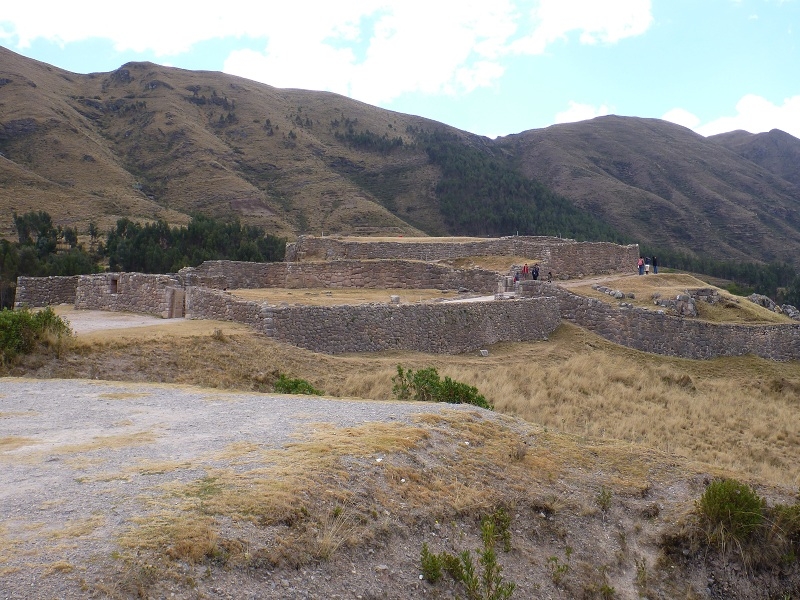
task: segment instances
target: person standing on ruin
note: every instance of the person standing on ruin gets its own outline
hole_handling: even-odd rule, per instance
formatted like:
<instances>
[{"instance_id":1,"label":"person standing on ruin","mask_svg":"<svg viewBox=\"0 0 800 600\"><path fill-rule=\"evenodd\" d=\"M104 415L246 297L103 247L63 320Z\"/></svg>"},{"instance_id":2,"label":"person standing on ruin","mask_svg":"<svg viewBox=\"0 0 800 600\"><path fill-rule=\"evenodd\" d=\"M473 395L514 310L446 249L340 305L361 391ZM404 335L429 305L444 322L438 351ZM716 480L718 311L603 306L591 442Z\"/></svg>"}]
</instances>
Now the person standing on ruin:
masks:
<instances>
[{"instance_id":1,"label":"person standing on ruin","mask_svg":"<svg viewBox=\"0 0 800 600\"><path fill-rule=\"evenodd\" d=\"M532 276L533 280L538 280L540 270L538 264L534 264L532 272Z\"/></svg>"},{"instance_id":2,"label":"person standing on ruin","mask_svg":"<svg viewBox=\"0 0 800 600\"><path fill-rule=\"evenodd\" d=\"M522 269L522 279L527 280L529 277L529 267L527 263L525 263Z\"/></svg>"},{"instance_id":3,"label":"person standing on ruin","mask_svg":"<svg viewBox=\"0 0 800 600\"><path fill-rule=\"evenodd\" d=\"M649 274L650 268L650 259L651 258L647 257L645 259L644 269L645 275Z\"/></svg>"},{"instance_id":4,"label":"person standing on ruin","mask_svg":"<svg viewBox=\"0 0 800 600\"><path fill-rule=\"evenodd\" d=\"M639 276L644 274L644 259L640 256L637 263L638 271Z\"/></svg>"},{"instance_id":5,"label":"person standing on ruin","mask_svg":"<svg viewBox=\"0 0 800 600\"><path fill-rule=\"evenodd\" d=\"M656 256L654 255L652 258L652 262L653 272L654 274L658 274L658 261Z\"/></svg>"}]
</instances>

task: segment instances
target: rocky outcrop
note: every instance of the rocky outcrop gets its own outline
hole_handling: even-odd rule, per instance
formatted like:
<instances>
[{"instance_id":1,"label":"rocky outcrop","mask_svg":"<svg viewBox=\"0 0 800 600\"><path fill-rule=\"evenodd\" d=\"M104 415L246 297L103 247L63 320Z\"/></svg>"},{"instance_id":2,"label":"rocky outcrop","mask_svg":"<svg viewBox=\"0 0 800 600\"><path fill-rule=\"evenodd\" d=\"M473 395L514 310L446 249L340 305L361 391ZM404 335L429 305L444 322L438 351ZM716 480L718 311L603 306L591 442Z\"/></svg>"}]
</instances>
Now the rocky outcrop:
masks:
<instances>
[{"instance_id":1,"label":"rocky outcrop","mask_svg":"<svg viewBox=\"0 0 800 600\"><path fill-rule=\"evenodd\" d=\"M795 306L787 304L777 305L773 300L766 296L758 294L751 294L747 299L773 312L780 314L784 314L794 320L800 321L800 311Z\"/></svg>"}]
</instances>

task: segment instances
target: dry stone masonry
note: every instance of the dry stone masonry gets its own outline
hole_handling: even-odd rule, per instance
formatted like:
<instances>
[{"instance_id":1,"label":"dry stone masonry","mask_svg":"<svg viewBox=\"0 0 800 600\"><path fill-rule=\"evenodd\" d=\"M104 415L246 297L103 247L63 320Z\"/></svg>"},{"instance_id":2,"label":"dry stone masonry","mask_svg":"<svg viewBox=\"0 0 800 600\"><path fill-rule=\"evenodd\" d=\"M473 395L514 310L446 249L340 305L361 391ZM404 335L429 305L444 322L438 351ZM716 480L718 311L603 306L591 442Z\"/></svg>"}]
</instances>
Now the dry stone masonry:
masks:
<instances>
[{"instance_id":1,"label":"dry stone masonry","mask_svg":"<svg viewBox=\"0 0 800 600\"><path fill-rule=\"evenodd\" d=\"M539 236L512 236L500 238L435 241L416 240L412 241L382 241L368 242L330 237L299 236L295 243L287 245L286 260L293 262L354 259L358 260L391 259L401 256L406 259L425 261L437 261L479 256L517 256L529 258L539 263L543 274L551 270L556 277L579 277L585 275L630 271L634 269L639 256L639 248L637 244L623 246L605 242L578 242L574 240Z\"/></svg>"},{"instance_id":2,"label":"dry stone masonry","mask_svg":"<svg viewBox=\"0 0 800 600\"><path fill-rule=\"evenodd\" d=\"M557 296L562 319L572 322L599 335L612 342L642 351L665 355L697 359L707 359L723 356L740 356L750 354L772 360L783 361L800 359L800 324L753 325L721 324L658 313L654 311L630 306L615 307L598 299L579 296L553 284L530 281L520 282L521 294L528 296Z\"/></svg>"},{"instance_id":3,"label":"dry stone masonry","mask_svg":"<svg viewBox=\"0 0 800 600\"><path fill-rule=\"evenodd\" d=\"M454 269L432 261L478 256L520 256L539 263L542 275L552 271L555 280L585 275L633 271L638 257L638 247L537 237L424 241L373 241L302 236L288 246L286 263L253 263L213 260L168 276L118 272L74 277L19 278L16 306L40 306L69 302L80 308L136 312L162 316L235 321L250 326L270 337L315 351L331 353L376 351L392 349L447 353L470 352L501 341L545 340L564 318L621 345L658 354L696 358L753 354L773 360L800 360L800 324L758 325L715 324L688 318L697 301L716 303L720 298L710 289L691 290L672 300L653 299L663 307L657 311L632 307L620 290L596 288L623 301L618 306L576 295L548 281L514 281L514 277L480 269ZM402 303L397 294L387 295L387 302L353 306L273 306L267 302L245 301L225 291L230 288L298 288L452 289L495 297L495 301Z\"/></svg>"},{"instance_id":4,"label":"dry stone masonry","mask_svg":"<svg viewBox=\"0 0 800 600\"><path fill-rule=\"evenodd\" d=\"M418 261L393 259L389 260L340 260L329 262L281 263L254 263L230 261L207 261L198 267L182 269L179 274L188 285L221 289L276 288L300 289L309 288L427 289L456 290L461 289L473 292L490 293L494 291L498 276L496 272L480 269L454 269L446 266Z\"/></svg>"},{"instance_id":5,"label":"dry stone masonry","mask_svg":"<svg viewBox=\"0 0 800 600\"><path fill-rule=\"evenodd\" d=\"M71 304L75 302L76 290L80 276L52 276L50 277L19 277L17 281L15 307L29 306L34 307L52 306L60 304Z\"/></svg>"},{"instance_id":6,"label":"dry stone masonry","mask_svg":"<svg viewBox=\"0 0 800 600\"><path fill-rule=\"evenodd\" d=\"M389 350L407 350L435 353L459 353L471 351L502 341L525 341L544 340L557 328L561 321L557 301L551 297L493 302L448 302L401 304L397 303L329 306L271 306L267 303L239 299L224 291L190 287L187 291L187 316L192 318L226 320L244 323L278 340L315 351L329 353L362 352Z\"/></svg>"}]
</instances>

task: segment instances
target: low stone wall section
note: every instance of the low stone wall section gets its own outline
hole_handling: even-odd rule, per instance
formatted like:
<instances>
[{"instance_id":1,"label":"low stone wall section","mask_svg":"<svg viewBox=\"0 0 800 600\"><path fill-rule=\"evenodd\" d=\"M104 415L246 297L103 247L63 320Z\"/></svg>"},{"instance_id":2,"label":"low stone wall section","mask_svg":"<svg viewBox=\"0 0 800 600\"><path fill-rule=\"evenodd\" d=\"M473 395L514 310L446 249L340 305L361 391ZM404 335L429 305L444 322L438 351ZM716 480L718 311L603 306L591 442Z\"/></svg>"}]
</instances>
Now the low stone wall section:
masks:
<instances>
[{"instance_id":1,"label":"low stone wall section","mask_svg":"<svg viewBox=\"0 0 800 600\"><path fill-rule=\"evenodd\" d=\"M498 342L545 340L561 323L556 298L532 299L480 302L395 305L368 305L327 307L305 306L275 311L273 317L276 338L294 345L325 353L370 352L389 350L402 350L454 354L477 350Z\"/></svg>"},{"instance_id":2,"label":"low stone wall section","mask_svg":"<svg viewBox=\"0 0 800 600\"><path fill-rule=\"evenodd\" d=\"M166 318L183 316L183 296L184 292L181 281L173 275L156 275L136 273L105 273L97 275L84 275L79 277L75 297L75 307L79 309L87 309L131 312L156 315Z\"/></svg>"},{"instance_id":3,"label":"low stone wall section","mask_svg":"<svg viewBox=\"0 0 800 600\"><path fill-rule=\"evenodd\" d=\"M244 323L278 340L297 346L323 353L370 352L394 349L436 353L461 353L476 350L498 342L544 340L557 328L561 321L557 300L552 297L529 298L520 300L457 303L373 304L360 305L275 307L262 303L240 300L223 291L191 287L187 292L187 318L229 320Z\"/></svg>"},{"instance_id":4,"label":"low stone wall section","mask_svg":"<svg viewBox=\"0 0 800 600\"><path fill-rule=\"evenodd\" d=\"M722 324L668 315L637 307L618 308L597 299L579 296L554 284L526 281L519 284L520 294L527 296L554 296L558 298L562 318L596 333L607 340L624 346L651 353L695 359L708 359L723 356L738 356L751 354L767 359L781 361L800 359L800 324L749 325L737 324Z\"/></svg>"},{"instance_id":5,"label":"low stone wall section","mask_svg":"<svg viewBox=\"0 0 800 600\"><path fill-rule=\"evenodd\" d=\"M624 246L606 242L578 242L574 240L541 236L512 236L501 238L443 241L363 241L307 236L299 236L296 242L287 244L286 262L390 259L401 256L409 260L436 261L478 256L514 256L523 257L539 263L542 274L552 271L555 277L571 277L629 271L634 272L639 255L638 244Z\"/></svg>"},{"instance_id":6,"label":"low stone wall section","mask_svg":"<svg viewBox=\"0 0 800 600\"><path fill-rule=\"evenodd\" d=\"M207 261L195 268L184 268L178 273L187 286L204 286L218 289L259 288L369 288L406 289L465 289L473 292L493 293L497 287L498 273L481 269L453 269L446 266L410 260L362 261L354 260L342 260L330 262L282 263L257 263L230 261Z\"/></svg>"},{"instance_id":7,"label":"low stone wall section","mask_svg":"<svg viewBox=\"0 0 800 600\"><path fill-rule=\"evenodd\" d=\"M17 279L15 302L15 308L30 307L41 307L62 304L72 304L75 300L79 276L23 277Z\"/></svg>"}]
</instances>

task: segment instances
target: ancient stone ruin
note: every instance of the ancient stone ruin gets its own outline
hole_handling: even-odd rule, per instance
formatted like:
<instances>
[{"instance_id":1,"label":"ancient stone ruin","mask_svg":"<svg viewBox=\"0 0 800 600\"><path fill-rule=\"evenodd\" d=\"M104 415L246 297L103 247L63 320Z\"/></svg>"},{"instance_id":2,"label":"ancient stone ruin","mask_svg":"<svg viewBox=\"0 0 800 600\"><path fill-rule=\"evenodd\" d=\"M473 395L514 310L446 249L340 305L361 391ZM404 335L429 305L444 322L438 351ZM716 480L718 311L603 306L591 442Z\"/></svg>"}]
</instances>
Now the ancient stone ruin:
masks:
<instances>
[{"instance_id":1,"label":"ancient stone ruin","mask_svg":"<svg viewBox=\"0 0 800 600\"><path fill-rule=\"evenodd\" d=\"M41 306L64 303L74 304L76 308L134 312L176 318L228 320L243 323L277 340L316 351L330 353L379 351L393 349L446 353L460 353L482 349L497 342L545 340L563 320L574 322L616 343L649 352L694 358L753 354L775 360L800 359L800 325L732 325L708 323L690 318L695 301L715 302L713 290L687 292L686 298L663 300L662 310L654 311L631 306L620 290L600 289L624 301L617 306L574 294L558 285L558 281L594 275L632 272L640 253L637 245L579 242L557 238L514 236L495 239L424 238L387 240L301 236L287 250L284 263L254 263L212 260L174 274L108 273L70 277L18 278L16 306ZM390 290L385 301L354 305L322 306L276 304L239 298L227 290L256 288L308 289L365 288ZM506 274L478 268L456 268L445 263L480 256L522 257L539 265L543 279L548 272L554 281L516 280L517 268ZM417 289L457 290L458 299L402 303L400 291Z\"/></svg>"}]
</instances>

